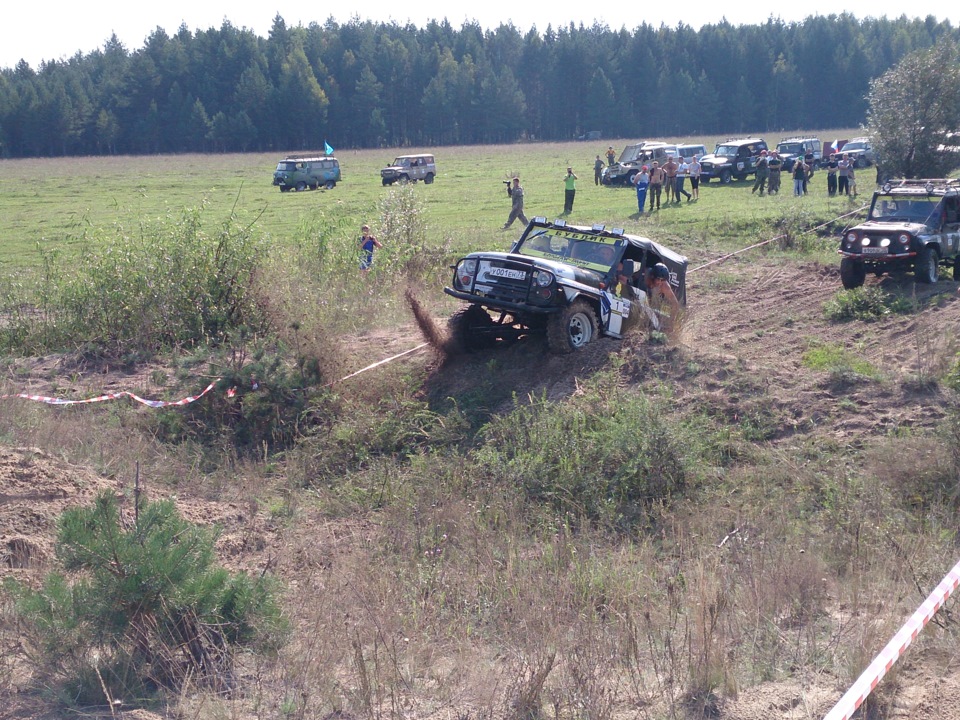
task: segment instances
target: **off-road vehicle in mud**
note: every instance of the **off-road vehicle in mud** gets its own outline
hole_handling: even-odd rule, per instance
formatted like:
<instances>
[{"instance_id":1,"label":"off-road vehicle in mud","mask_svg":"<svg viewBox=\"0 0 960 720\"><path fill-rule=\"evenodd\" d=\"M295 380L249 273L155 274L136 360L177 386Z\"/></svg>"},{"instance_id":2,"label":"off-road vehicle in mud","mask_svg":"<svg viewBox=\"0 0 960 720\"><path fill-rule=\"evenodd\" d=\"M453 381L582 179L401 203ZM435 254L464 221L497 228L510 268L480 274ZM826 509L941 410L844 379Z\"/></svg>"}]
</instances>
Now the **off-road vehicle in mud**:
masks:
<instances>
[{"instance_id":1,"label":"off-road vehicle in mud","mask_svg":"<svg viewBox=\"0 0 960 720\"><path fill-rule=\"evenodd\" d=\"M706 155L700 160L701 168L701 181L706 183L714 177L724 184L730 183L733 179L742 180L755 173L757 162L762 151L768 149L765 141L760 138L743 138L741 139L732 139L717 143L714 153Z\"/></svg>"},{"instance_id":2,"label":"off-road vehicle in mud","mask_svg":"<svg viewBox=\"0 0 960 720\"><path fill-rule=\"evenodd\" d=\"M819 138L798 136L781 139L776 148L783 162L782 171L791 173L797 157L804 157L810 167L811 171L820 167L822 161L823 145Z\"/></svg>"},{"instance_id":3,"label":"off-road vehicle in mud","mask_svg":"<svg viewBox=\"0 0 960 720\"><path fill-rule=\"evenodd\" d=\"M671 153L676 153L676 146L661 142L644 141L626 146L619 157L617 162L610 166L604 168L601 175L601 183L605 185L630 185L633 178L643 165L651 165L653 161L658 161L662 166Z\"/></svg>"},{"instance_id":4,"label":"off-road vehicle in mud","mask_svg":"<svg viewBox=\"0 0 960 720\"><path fill-rule=\"evenodd\" d=\"M960 280L960 268L957 257L960 250L960 180L951 179L890 180L874 192L867 221L849 229L842 235L839 252L842 257L840 271L843 288L850 289L862 286L869 271L878 275L900 271L914 271L916 283L936 283L940 265L952 268L954 280Z\"/></svg>"},{"instance_id":5,"label":"off-road vehicle in mud","mask_svg":"<svg viewBox=\"0 0 960 720\"><path fill-rule=\"evenodd\" d=\"M288 156L278 162L273 178L273 186L279 186L280 192L286 192L292 190L301 191L308 188L315 189L321 186L331 190L341 179L340 165L336 157L330 156Z\"/></svg>"},{"instance_id":6,"label":"off-road vehicle in mud","mask_svg":"<svg viewBox=\"0 0 960 720\"><path fill-rule=\"evenodd\" d=\"M381 170L382 185L386 186L398 182L402 183L422 181L427 184L431 184L434 180L437 171L434 156L430 154L410 155L398 156L391 165Z\"/></svg>"},{"instance_id":7,"label":"off-road vehicle in mud","mask_svg":"<svg viewBox=\"0 0 960 720\"><path fill-rule=\"evenodd\" d=\"M450 318L450 336L455 345L468 352L533 333L545 333L550 351L564 354L584 347L600 333L619 338L625 330L625 322L634 314L643 313L654 328L660 329L662 316L646 303L645 275L656 263L664 263L670 271L669 281L680 303L685 305L685 277L688 259L647 238L625 234L621 228L606 229L602 224L589 227L567 225L562 219L550 222L541 216L533 219L509 252L475 252L456 262L452 283L444 292L468 303ZM633 281L617 295L617 275L622 273Z\"/></svg>"}]
</instances>

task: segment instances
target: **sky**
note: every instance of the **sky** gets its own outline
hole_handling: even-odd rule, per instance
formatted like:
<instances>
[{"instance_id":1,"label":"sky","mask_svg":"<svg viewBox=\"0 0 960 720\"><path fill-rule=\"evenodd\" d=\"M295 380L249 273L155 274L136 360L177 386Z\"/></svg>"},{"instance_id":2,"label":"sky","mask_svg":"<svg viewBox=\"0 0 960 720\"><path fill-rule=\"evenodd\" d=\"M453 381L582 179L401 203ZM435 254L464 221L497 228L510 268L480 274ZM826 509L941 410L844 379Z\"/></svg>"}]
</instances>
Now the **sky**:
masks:
<instances>
[{"instance_id":1,"label":"sky","mask_svg":"<svg viewBox=\"0 0 960 720\"><path fill-rule=\"evenodd\" d=\"M457 29L466 21L475 21L488 30L509 22L523 32L535 26L542 32L547 26L592 25L595 21L615 29L632 29L644 22L657 27L663 24L674 28L680 23L696 28L726 19L733 25L764 23L771 15L789 23L814 15L826 16L846 11L858 18L934 15L938 20L949 20L954 27L960 26L960 4L954 1L933 3L929 12L906 10L902 0L845 0L841 3L824 0L808 0L798 3L781 3L775 12L758 3L737 2L730 6L715 0L641 3L615 0L597 8L589 2L557 2L540 4L510 0L487 0L476 6L429 0L399 3L394 0L352 0L344 5L302 2L271 6L261 0L163 0L159 3L103 0L89 2L49 3L36 0L17 0L6 5L0 27L0 68L12 68L23 58L36 70L43 61L67 60L78 52L86 54L101 48L114 32L128 50L137 50L158 26L172 36L183 23L192 31L219 28L226 19L236 28L246 28L265 38L278 12L289 27L332 19L343 24L354 18L423 26L431 19L446 19Z\"/></svg>"}]
</instances>

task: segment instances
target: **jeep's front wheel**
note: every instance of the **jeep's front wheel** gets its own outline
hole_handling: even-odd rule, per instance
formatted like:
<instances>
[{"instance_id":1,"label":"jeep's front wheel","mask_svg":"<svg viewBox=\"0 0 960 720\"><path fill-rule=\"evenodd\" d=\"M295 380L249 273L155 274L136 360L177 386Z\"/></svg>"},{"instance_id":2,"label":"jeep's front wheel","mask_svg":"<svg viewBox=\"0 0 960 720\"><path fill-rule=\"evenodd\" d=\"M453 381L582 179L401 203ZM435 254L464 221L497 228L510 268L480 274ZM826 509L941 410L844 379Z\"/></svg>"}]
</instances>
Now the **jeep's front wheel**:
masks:
<instances>
[{"instance_id":1,"label":"jeep's front wheel","mask_svg":"<svg viewBox=\"0 0 960 720\"><path fill-rule=\"evenodd\" d=\"M936 249L925 245L918 253L915 263L914 273L916 282L926 284L936 283L938 278L938 255Z\"/></svg>"},{"instance_id":2,"label":"jeep's front wheel","mask_svg":"<svg viewBox=\"0 0 960 720\"><path fill-rule=\"evenodd\" d=\"M447 353L455 354L469 353L492 346L495 341L492 331L494 323L493 318L480 305L470 304L460 309L449 318L448 325L448 338L446 346Z\"/></svg>"},{"instance_id":3,"label":"jeep's front wheel","mask_svg":"<svg viewBox=\"0 0 960 720\"><path fill-rule=\"evenodd\" d=\"M581 300L575 302L559 313L550 317L547 327L547 335L548 345L551 351L558 354L565 354L581 349L594 339L598 331L598 325L595 312L589 304Z\"/></svg>"},{"instance_id":4,"label":"jeep's front wheel","mask_svg":"<svg viewBox=\"0 0 960 720\"><path fill-rule=\"evenodd\" d=\"M305 182L304 181L300 181L296 184L295 188L297 192L300 192L305 190L307 186Z\"/></svg>"},{"instance_id":5,"label":"jeep's front wheel","mask_svg":"<svg viewBox=\"0 0 960 720\"><path fill-rule=\"evenodd\" d=\"M427 173L424 179L424 183L427 184L432 184L434 180L434 174L432 173Z\"/></svg>"},{"instance_id":6,"label":"jeep's front wheel","mask_svg":"<svg viewBox=\"0 0 960 720\"><path fill-rule=\"evenodd\" d=\"M324 185L324 188L328 190L332 189L336 186L336 182L332 180L328 180Z\"/></svg>"},{"instance_id":7,"label":"jeep's front wheel","mask_svg":"<svg viewBox=\"0 0 960 720\"><path fill-rule=\"evenodd\" d=\"M732 180L732 173L729 169L725 169L720 172L719 178L720 184L730 184Z\"/></svg>"},{"instance_id":8,"label":"jeep's front wheel","mask_svg":"<svg viewBox=\"0 0 960 720\"><path fill-rule=\"evenodd\" d=\"M851 258L845 257L841 260L840 269L841 280L844 288L849 290L860 287L865 283L866 272L864 264Z\"/></svg>"}]
</instances>

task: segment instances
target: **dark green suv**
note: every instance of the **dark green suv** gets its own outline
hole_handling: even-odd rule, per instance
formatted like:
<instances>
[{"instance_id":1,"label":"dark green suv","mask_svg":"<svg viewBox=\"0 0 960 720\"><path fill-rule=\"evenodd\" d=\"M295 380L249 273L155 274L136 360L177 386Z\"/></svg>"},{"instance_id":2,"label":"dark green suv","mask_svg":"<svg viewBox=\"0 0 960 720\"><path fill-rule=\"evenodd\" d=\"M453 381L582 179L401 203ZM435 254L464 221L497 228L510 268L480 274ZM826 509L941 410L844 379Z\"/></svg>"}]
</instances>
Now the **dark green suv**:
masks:
<instances>
[{"instance_id":1,"label":"dark green suv","mask_svg":"<svg viewBox=\"0 0 960 720\"><path fill-rule=\"evenodd\" d=\"M282 193L292 190L299 191L321 187L332 189L341 179L341 173L338 159L332 156L288 156L278 163L273 178L273 186L279 186Z\"/></svg>"}]
</instances>

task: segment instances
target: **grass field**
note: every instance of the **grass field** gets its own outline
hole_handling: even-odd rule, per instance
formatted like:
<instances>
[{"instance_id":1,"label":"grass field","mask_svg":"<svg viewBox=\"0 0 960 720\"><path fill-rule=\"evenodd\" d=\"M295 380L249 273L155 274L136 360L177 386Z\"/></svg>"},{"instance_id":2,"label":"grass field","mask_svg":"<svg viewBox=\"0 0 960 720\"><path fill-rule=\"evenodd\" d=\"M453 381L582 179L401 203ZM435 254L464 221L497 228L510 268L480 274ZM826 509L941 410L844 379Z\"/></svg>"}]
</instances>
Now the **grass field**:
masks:
<instances>
[{"instance_id":1,"label":"grass field","mask_svg":"<svg viewBox=\"0 0 960 720\"><path fill-rule=\"evenodd\" d=\"M291 241L301 227L327 223L352 236L363 222L376 223L378 200L389 191L379 182L379 172L396 154L435 151L439 172L435 184L416 188L423 199L429 233L449 239L453 247L464 251L484 247L507 247L514 236L497 232L510 210L502 181L518 173L526 190L526 215L560 216L563 205L563 175L570 164L578 176L578 195L569 222L589 225L601 223L667 241L695 260L707 249L754 238L778 218L805 215L815 218L837 215L850 208L848 200L826 198L824 173L816 175L811 195L799 201L792 197L788 183L779 197L757 198L742 190L750 181L721 187L715 182L705 187L698 204L664 208L659 214L638 218L635 196L629 188L594 187L593 157L612 143L619 152L627 141L602 141L595 143L536 144L426 149L339 151L343 181L333 190L282 194L271 185L273 168L284 153L269 154L62 158L0 160L0 269L38 265L37 246L71 253L86 239L118 227L133 235L141 225L203 204L209 217L217 220L233 212L254 222L262 234L278 244ZM851 136L854 130L820 132L821 139ZM712 148L717 138L688 138ZM869 187L873 178L862 178L861 188ZM770 136L767 143L774 146L778 137Z\"/></svg>"}]
</instances>

